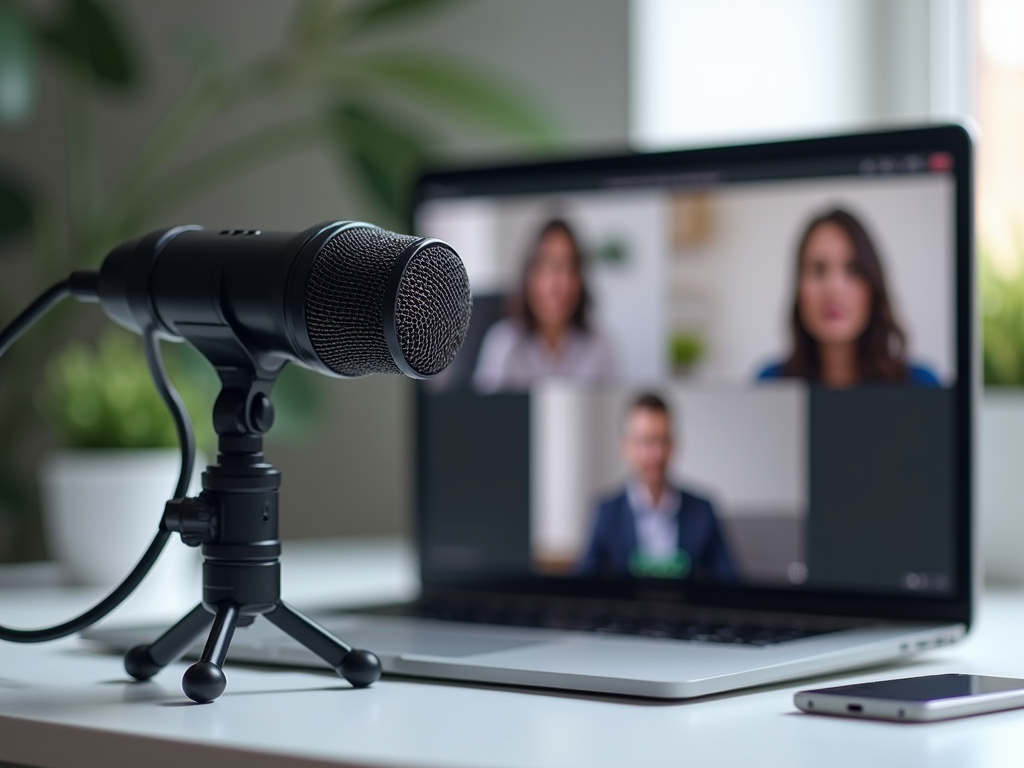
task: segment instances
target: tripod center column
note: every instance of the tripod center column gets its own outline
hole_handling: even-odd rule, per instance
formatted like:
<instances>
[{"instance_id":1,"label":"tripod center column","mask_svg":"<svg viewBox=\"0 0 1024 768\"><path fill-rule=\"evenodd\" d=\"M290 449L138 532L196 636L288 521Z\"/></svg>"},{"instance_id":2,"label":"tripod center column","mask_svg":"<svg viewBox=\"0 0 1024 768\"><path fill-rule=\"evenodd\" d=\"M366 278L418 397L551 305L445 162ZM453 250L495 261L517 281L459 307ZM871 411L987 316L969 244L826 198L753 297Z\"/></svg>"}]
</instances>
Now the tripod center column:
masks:
<instances>
[{"instance_id":1,"label":"tripod center column","mask_svg":"<svg viewBox=\"0 0 1024 768\"><path fill-rule=\"evenodd\" d=\"M255 616L275 609L280 596L280 542L278 538L278 521L280 472L264 461L261 438L255 437L222 437L217 464L210 466L203 475L203 492L200 498L214 510L213 536L203 545L204 605L213 610L226 601L239 605L241 616Z\"/></svg>"}]
</instances>

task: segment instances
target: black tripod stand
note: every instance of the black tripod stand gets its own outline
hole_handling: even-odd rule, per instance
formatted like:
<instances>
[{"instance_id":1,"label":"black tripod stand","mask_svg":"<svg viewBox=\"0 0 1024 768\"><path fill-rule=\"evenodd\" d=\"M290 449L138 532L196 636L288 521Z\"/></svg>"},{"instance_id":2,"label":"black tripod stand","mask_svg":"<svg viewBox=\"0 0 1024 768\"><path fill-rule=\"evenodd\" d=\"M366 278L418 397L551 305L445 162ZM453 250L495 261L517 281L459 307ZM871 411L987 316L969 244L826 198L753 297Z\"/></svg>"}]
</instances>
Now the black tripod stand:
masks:
<instances>
[{"instance_id":1,"label":"black tripod stand","mask_svg":"<svg viewBox=\"0 0 1024 768\"><path fill-rule=\"evenodd\" d=\"M321 658L355 687L367 687L381 677L380 660L369 651L353 649L280 599L280 542L278 538L278 508L280 473L263 459L262 436L272 425L274 409L267 393L273 381L244 376L233 382L220 370L225 386L214 408L214 424L219 437L218 461L203 473L203 492L197 497L168 501L163 518L164 529L181 534L182 541L192 546L203 545L203 601L152 644L133 647L125 656L125 669L136 680L146 680L181 657L204 632L210 632L200 659L185 672L182 682L184 693L195 702L210 702L222 694L227 684L222 668L236 626L247 626L260 614Z\"/></svg>"}]
</instances>

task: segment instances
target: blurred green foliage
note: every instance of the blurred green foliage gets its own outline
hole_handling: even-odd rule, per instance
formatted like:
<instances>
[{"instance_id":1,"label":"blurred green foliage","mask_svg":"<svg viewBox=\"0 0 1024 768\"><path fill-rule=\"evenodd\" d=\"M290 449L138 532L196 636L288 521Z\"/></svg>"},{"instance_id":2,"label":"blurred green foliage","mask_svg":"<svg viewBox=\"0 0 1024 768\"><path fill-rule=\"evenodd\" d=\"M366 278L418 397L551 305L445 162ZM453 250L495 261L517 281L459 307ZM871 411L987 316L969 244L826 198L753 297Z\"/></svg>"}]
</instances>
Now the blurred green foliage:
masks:
<instances>
[{"instance_id":1,"label":"blurred green foliage","mask_svg":"<svg viewBox=\"0 0 1024 768\"><path fill-rule=\"evenodd\" d=\"M705 344L700 335L691 331L677 331L672 336L670 342L670 357L673 368L679 372L685 372L692 368L703 357L705 350Z\"/></svg>"},{"instance_id":2,"label":"blurred green foliage","mask_svg":"<svg viewBox=\"0 0 1024 768\"><path fill-rule=\"evenodd\" d=\"M37 405L61 436L63 444L75 448L127 448L174 447L179 443L173 421L152 381L139 338L121 329L111 328L105 332L94 346L79 342L72 342L48 361L44 375L44 383L37 396ZM210 367L208 377L183 376L179 355L165 354L166 367L188 409L193 413L209 407L211 389L216 392L216 375ZM213 444L213 433L209 418L198 418L195 423L198 445L209 452Z\"/></svg>"},{"instance_id":3,"label":"blurred green foliage","mask_svg":"<svg viewBox=\"0 0 1024 768\"><path fill-rule=\"evenodd\" d=\"M998 270L989 254L983 253L979 261L979 274L983 345L982 353L983 367L983 378L985 386L1024 386L1024 247L1018 247L1017 268L1009 270Z\"/></svg>"},{"instance_id":4,"label":"blurred green foliage","mask_svg":"<svg viewBox=\"0 0 1024 768\"><path fill-rule=\"evenodd\" d=\"M97 102L115 97L120 109L131 109L149 74L129 17L110 0L0 0L0 133L34 130L44 66L62 118L63 146L52 148L65 162L64 188L53 191L25 165L0 166L0 246L18 238L30 241L35 289L41 291L77 269L95 268L114 246L160 225L180 205L257 166L318 145L334 154L339 171L354 181L378 212L377 223L397 228L407 226L413 175L435 159L444 131L456 127L516 139L524 148L543 149L556 145L556 132L530 99L503 77L434 47L422 49L388 37L394 31L463 4L463 0L306 0L299 2L277 48L236 65L215 36L198 27L167 40L194 70L189 86L121 168L105 168L98 143ZM23 436L34 427L32 408L25 408L46 369L46 410L70 443L84 445L167 441L166 423L149 411L155 402L146 387L141 352L129 350L129 342L104 339L93 359L84 348L69 348L51 363L47 360L76 320L72 307L61 305L32 330L32 338L4 355L0 404L0 512L25 511L35 481L16 467ZM275 385L276 422L273 439L293 437L317 424L319 386L310 372L289 366ZM194 144L217 119L255 103L281 104L285 99L290 106L275 123L252 125L248 132L199 152ZM185 392L203 387L189 380L206 362L176 351L168 357L179 357L176 384ZM0 323L6 323L26 302L0 282ZM209 422L209 406L196 406L196 425ZM104 384L100 372L121 371ZM0 259L16 251L3 247Z\"/></svg>"},{"instance_id":5,"label":"blurred green foliage","mask_svg":"<svg viewBox=\"0 0 1024 768\"><path fill-rule=\"evenodd\" d=\"M111 325L93 345L79 341L71 342L49 359L44 372L43 386L37 392L36 405L61 438L62 444L74 448L130 448L175 447L178 443L173 420L155 387L146 362L140 337ZM166 370L193 419L198 448L213 456L216 445L216 437L209 417L221 386L211 363L187 344L163 344L162 351ZM273 391L276 414L273 434L275 440L295 439L309 431L315 423L319 409L318 396L310 388L311 379L296 368L288 368L280 376Z\"/></svg>"},{"instance_id":6,"label":"blurred green foliage","mask_svg":"<svg viewBox=\"0 0 1024 768\"><path fill-rule=\"evenodd\" d=\"M139 234L174 207L256 165L318 143L333 150L341 171L353 178L378 209L383 224L404 226L408 218L412 177L435 156L441 125L457 125L516 138L534 149L554 146L556 133L546 118L512 85L498 75L438 50L419 50L406 44L386 44L386 35L403 24L462 3L457 0L307 0L298 5L279 49L232 69L217 39L198 29L179 35L175 46L194 68L193 83L118 175L101 170L95 144L94 99L105 93L130 94L145 82L145 66L134 46L128 23L107 0L56 0L54 14L37 19L28 0L0 0L0 127L26 127L37 104L39 59L46 54L57 64L66 123L71 225L63 244L53 243L51 282L61 276L66 266L94 266L115 243ZM248 103L284 96L296 105L293 115L269 126L255 126L249 133L182 164L183 149L213 120ZM0 236L28 233L33 216L54 223L53 201L14 174L0 172Z\"/></svg>"}]
</instances>

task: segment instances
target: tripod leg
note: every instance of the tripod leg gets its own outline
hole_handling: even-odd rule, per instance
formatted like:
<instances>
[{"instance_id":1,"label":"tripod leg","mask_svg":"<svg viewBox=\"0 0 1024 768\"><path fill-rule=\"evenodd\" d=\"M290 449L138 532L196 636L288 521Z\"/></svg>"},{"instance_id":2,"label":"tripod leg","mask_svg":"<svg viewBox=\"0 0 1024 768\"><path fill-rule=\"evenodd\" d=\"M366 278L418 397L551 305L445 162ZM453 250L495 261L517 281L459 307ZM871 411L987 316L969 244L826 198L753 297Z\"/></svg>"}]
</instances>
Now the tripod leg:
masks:
<instances>
[{"instance_id":1,"label":"tripod leg","mask_svg":"<svg viewBox=\"0 0 1024 768\"><path fill-rule=\"evenodd\" d=\"M381 665L379 659L371 652L352 648L319 625L281 600L275 610L265 614L266 618L287 634L332 666L336 672L357 688L366 687L377 681L381 675Z\"/></svg>"},{"instance_id":2,"label":"tripod leg","mask_svg":"<svg viewBox=\"0 0 1024 768\"><path fill-rule=\"evenodd\" d=\"M198 703L211 702L222 694L226 686L226 678L221 668L225 660L232 637L239 618L239 607L232 603L222 603L218 608L217 613L201 658L187 670L182 680L183 691L189 698Z\"/></svg>"},{"instance_id":3,"label":"tripod leg","mask_svg":"<svg viewBox=\"0 0 1024 768\"><path fill-rule=\"evenodd\" d=\"M198 605L150 645L137 645L127 652L124 660L126 672L138 681L147 680L154 676L159 670L181 658L195 640L209 628L215 618L202 605Z\"/></svg>"}]
</instances>

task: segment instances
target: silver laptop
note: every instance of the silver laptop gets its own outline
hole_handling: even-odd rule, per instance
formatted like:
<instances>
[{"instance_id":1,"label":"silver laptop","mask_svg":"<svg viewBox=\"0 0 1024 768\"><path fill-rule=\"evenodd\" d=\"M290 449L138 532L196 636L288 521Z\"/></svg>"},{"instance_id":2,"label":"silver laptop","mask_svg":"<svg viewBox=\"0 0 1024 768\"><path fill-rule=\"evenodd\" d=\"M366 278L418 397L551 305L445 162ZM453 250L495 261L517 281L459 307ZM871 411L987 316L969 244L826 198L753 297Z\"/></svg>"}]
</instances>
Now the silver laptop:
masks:
<instances>
[{"instance_id":1,"label":"silver laptop","mask_svg":"<svg viewBox=\"0 0 1024 768\"><path fill-rule=\"evenodd\" d=\"M418 541L423 593L415 603L315 617L348 642L377 652L389 674L663 698L686 698L890 661L963 638L971 622L972 399L974 395L970 139L960 127L943 126L827 138L433 173L418 182L416 230L451 242L464 258L474 290L473 327L456 363L440 378L420 386L417 397ZM322 663L267 622L259 621L234 635L231 660L322 667ZM93 630L86 637L120 649L156 638L159 628Z\"/></svg>"}]
</instances>

